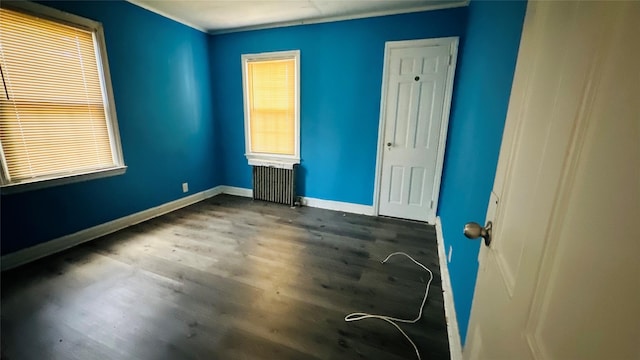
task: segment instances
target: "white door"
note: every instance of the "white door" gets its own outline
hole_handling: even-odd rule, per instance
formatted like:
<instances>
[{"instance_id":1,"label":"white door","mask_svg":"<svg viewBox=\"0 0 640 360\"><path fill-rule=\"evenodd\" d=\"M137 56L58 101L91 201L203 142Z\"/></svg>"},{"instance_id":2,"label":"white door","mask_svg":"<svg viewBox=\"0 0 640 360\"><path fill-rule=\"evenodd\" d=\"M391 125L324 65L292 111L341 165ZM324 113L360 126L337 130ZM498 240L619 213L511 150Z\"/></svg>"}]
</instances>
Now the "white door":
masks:
<instances>
[{"instance_id":1,"label":"white door","mask_svg":"<svg viewBox=\"0 0 640 360\"><path fill-rule=\"evenodd\" d=\"M456 37L438 39L391 42L386 42L382 94L380 135L379 140L379 185L378 214L415 220L432 222L435 218L442 166L458 40Z\"/></svg>"},{"instance_id":2,"label":"white door","mask_svg":"<svg viewBox=\"0 0 640 360\"><path fill-rule=\"evenodd\" d=\"M489 247L483 245L479 258L480 266L464 354L465 359L640 359L640 241L637 225L640 218L640 2L621 2L530 1L528 6L497 171L487 219L493 221L492 241Z\"/></svg>"}]
</instances>

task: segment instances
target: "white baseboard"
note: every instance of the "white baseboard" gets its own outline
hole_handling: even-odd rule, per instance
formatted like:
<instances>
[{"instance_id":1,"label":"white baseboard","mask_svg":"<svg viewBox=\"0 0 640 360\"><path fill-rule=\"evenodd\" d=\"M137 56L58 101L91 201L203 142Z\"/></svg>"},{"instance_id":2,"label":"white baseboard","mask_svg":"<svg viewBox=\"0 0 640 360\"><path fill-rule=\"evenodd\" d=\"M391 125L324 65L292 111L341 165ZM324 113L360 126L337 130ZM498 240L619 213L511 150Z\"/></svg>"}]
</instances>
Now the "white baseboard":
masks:
<instances>
[{"instance_id":1,"label":"white baseboard","mask_svg":"<svg viewBox=\"0 0 640 360\"><path fill-rule=\"evenodd\" d=\"M24 249L5 255L0 258L0 269L4 271L38 259L67 249L80 244L114 232L133 225L179 209L219 194L222 193L223 187L219 186L197 193L136 213L67 235Z\"/></svg>"},{"instance_id":2,"label":"white baseboard","mask_svg":"<svg viewBox=\"0 0 640 360\"><path fill-rule=\"evenodd\" d=\"M238 196L245 197L253 197L253 190L251 189L238 187L222 185L223 186L219 186L221 189L221 193Z\"/></svg>"},{"instance_id":3,"label":"white baseboard","mask_svg":"<svg viewBox=\"0 0 640 360\"><path fill-rule=\"evenodd\" d=\"M365 205L321 199L306 197L301 197L301 205L306 206L324 209L344 212L348 213L361 214L366 215L373 216L374 214L373 206L369 205Z\"/></svg>"},{"instance_id":4,"label":"white baseboard","mask_svg":"<svg viewBox=\"0 0 640 360\"><path fill-rule=\"evenodd\" d=\"M301 205L306 206L349 213L360 214L372 216L374 215L373 206L328 200L306 197L301 197ZM252 197L253 193L252 189L229 186L220 186L222 193L232 195L246 197Z\"/></svg>"},{"instance_id":5,"label":"white baseboard","mask_svg":"<svg viewBox=\"0 0 640 360\"><path fill-rule=\"evenodd\" d=\"M454 360L462 360L462 348L458 324L454 304L453 294L448 269L448 265L443 236L441 220L440 217L436 217L435 225L436 231L438 250L444 301L446 318L451 359Z\"/></svg>"}]
</instances>

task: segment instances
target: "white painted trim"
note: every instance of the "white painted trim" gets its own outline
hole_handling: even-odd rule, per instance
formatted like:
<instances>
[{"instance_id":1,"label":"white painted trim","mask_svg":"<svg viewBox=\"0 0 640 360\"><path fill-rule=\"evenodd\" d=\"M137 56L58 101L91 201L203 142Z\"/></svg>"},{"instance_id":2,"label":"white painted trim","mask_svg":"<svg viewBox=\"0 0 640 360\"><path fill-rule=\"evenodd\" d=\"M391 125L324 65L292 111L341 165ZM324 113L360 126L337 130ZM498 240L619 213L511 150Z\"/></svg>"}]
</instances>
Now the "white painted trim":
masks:
<instances>
[{"instance_id":1,"label":"white painted trim","mask_svg":"<svg viewBox=\"0 0 640 360\"><path fill-rule=\"evenodd\" d=\"M360 19L402 14L447 9L469 6L469 0L465 0L447 4L433 4L418 6L407 9L398 9L370 12L353 15L349 15L331 16L312 19L287 21L275 23L260 25L247 26L229 29L213 30L208 31L210 34L215 35L239 32L248 31L303 25L307 25Z\"/></svg>"},{"instance_id":2,"label":"white painted trim","mask_svg":"<svg viewBox=\"0 0 640 360\"><path fill-rule=\"evenodd\" d=\"M366 215L373 216L374 214L372 205L366 205L336 201L305 197L301 197L301 204L304 206L344 212L349 213Z\"/></svg>"},{"instance_id":3,"label":"white painted trim","mask_svg":"<svg viewBox=\"0 0 640 360\"><path fill-rule=\"evenodd\" d=\"M147 4L137 0L125 0L132 4L154 13L194 29L204 33L208 33L206 29L185 20L169 14L163 11L157 9Z\"/></svg>"},{"instance_id":4,"label":"white painted trim","mask_svg":"<svg viewBox=\"0 0 640 360\"><path fill-rule=\"evenodd\" d=\"M375 215L379 215L380 191L382 167L382 157L384 149L385 126L386 102L387 85L388 83L387 79L389 70L390 62L387 46L385 42L385 47L383 65L383 74L380 94L381 94L379 110L379 122L377 146L376 159L376 165L374 177L374 183L373 206Z\"/></svg>"},{"instance_id":5,"label":"white painted trim","mask_svg":"<svg viewBox=\"0 0 640 360\"><path fill-rule=\"evenodd\" d=\"M344 212L349 213L366 215L370 216L374 216L373 207L370 205L366 205L351 203L329 200L306 197L300 197L301 205L311 207ZM238 196L247 197L252 197L253 193L252 189L228 186L220 186L221 193Z\"/></svg>"},{"instance_id":6,"label":"white painted trim","mask_svg":"<svg viewBox=\"0 0 640 360\"><path fill-rule=\"evenodd\" d=\"M441 220L439 216L437 216L435 222L436 233L441 276L444 301L445 312L447 323L447 328L450 352L450 358L453 360L462 360L462 348L458 324L455 309L452 289L449 272L448 271L448 265L443 236Z\"/></svg>"},{"instance_id":7,"label":"white painted trim","mask_svg":"<svg viewBox=\"0 0 640 360\"><path fill-rule=\"evenodd\" d=\"M373 207L375 216L379 214L381 177L382 171L382 161L385 139L385 128L386 100L390 61L390 49L421 46L426 46L449 45L450 49L451 62L448 68L445 86L444 102L435 172L434 186L433 199L433 205L427 219L428 224L433 224L436 219L436 213L438 204L444 159L448 129L455 72L457 63L457 58L459 41L459 37L448 37L444 38L398 41L390 41L385 43L383 75L381 91L377 153L376 158L376 167L374 185L374 203Z\"/></svg>"},{"instance_id":8,"label":"white painted trim","mask_svg":"<svg viewBox=\"0 0 640 360\"><path fill-rule=\"evenodd\" d=\"M459 38L455 37L450 46L450 53L451 59L447 75L444 104L442 116L443 120L441 126L441 131L439 139L438 151L435 174L434 189L438 189L434 193L432 212L435 221L435 219L439 202L440 188L441 184L444 161L448 132L448 126L449 122L453 90L455 72L456 72L458 54Z\"/></svg>"},{"instance_id":9,"label":"white painted trim","mask_svg":"<svg viewBox=\"0 0 640 360\"><path fill-rule=\"evenodd\" d=\"M41 4L29 1L14 1L3 4L3 7L5 7L35 16L39 18L43 18L51 20L57 23L62 23L75 28L83 28L91 32L95 32L103 26L100 22L90 19Z\"/></svg>"},{"instance_id":10,"label":"white painted trim","mask_svg":"<svg viewBox=\"0 0 640 360\"><path fill-rule=\"evenodd\" d=\"M301 59L300 50L290 50L286 51L282 51L248 54L241 54L244 115L245 145L245 155L250 165L261 165L292 169L294 164L300 164L300 63ZM295 98L294 125L294 154L290 155L269 154L253 152L251 148L250 116L250 107L248 89L249 85L248 70L248 66L249 62L272 61L278 60L293 60L295 69L294 94Z\"/></svg>"},{"instance_id":11,"label":"white painted trim","mask_svg":"<svg viewBox=\"0 0 640 360\"><path fill-rule=\"evenodd\" d=\"M206 199L221 193L223 188L221 185L213 188L179 199L136 213L67 235L15 252L5 255L0 258L0 269L3 271L22 265L67 249L80 244L109 234L125 228L159 216Z\"/></svg>"},{"instance_id":12,"label":"white painted trim","mask_svg":"<svg viewBox=\"0 0 640 360\"><path fill-rule=\"evenodd\" d=\"M236 187L223 185L218 187L221 189L221 193L231 195L245 197L253 197L253 190L248 188L247 188Z\"/></svg>"},{"instance_id":13,"label":"white painted trim","mask_svg":"<svg viewBox=\"0 0 640 360\"><path fill-rule=\"evenodd\" d=\"M120 175L124 174L126 172L127 166L123 166L117 167L90 171L88 172L45 178L39 178L34 181L30 179L26 181L9 184L0 186L0 193L4 195L9 194L14 194L67 184ZM3 165L7 163L3 158Z\"/></svg>"},{"instance_id":14,"label":"white painted trim","mask_svg":"<svg viewBox=\"0 0 640 360\"><path fill-rule=\"evenodd\" d=\"M250 154L245 154L249 165L254 166L259 166L280 168L287 169L293 169L295 165L300 164L300 159L298 159L287 157L276 157L260 155Z\"/></svg>"}]
</instances>

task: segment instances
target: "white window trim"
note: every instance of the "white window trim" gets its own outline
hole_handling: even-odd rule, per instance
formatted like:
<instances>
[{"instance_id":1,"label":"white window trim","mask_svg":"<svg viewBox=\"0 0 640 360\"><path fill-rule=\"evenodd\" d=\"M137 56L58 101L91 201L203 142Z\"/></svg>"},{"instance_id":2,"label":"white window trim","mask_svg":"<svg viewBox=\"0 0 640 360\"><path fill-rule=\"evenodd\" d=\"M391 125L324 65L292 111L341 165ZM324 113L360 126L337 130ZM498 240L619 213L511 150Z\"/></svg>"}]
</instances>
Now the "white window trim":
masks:
<instances>
[{"instance_id":1,"label":"white window trim","mask_svg":"<svg viewBox=\"0 0 640 360\"><path fill-rule=\"evenodd\" d=\"M245 135L245 152L249 165L256 166L267 166L292 169L295 164L300 164L300 50L291 50L289 51L284 51L250 54L245 54L241 55L243 87L244 121ZM251 147L249 107L248 98L248 80L247 76L248 62L259 60L263 61L268 60L291 59L295 59L295 72L296 76L295 87L295 107L294 134L295 138L294 147L295 155L285 155L271 154L252 152Z\"/></svg>"},{"instance_id":2,"label":"white window trim","mask_svg":"<svg viewBox=\"0 0 640 360\"><path fill-rule=\"evenodd\" d=\"M96 56L99 61L98 65L101 72L101 83L103 87L104 104L108 119L107 126L110 134L112 153L115 165L104 169L94 169L81 172L76 172L21 180L17 182L9 182L6 174L4 153L0 145L0 155L2 162L0 173L1 194L7 194L16 193L89 180L123 174L126 172L127 166L125 166L118 126L107 53L103 27L99 22L35 3L25 1L3 2L2 7L18 10L51 20L92 31L94 36Z\"/></svg>"}]
</instances>

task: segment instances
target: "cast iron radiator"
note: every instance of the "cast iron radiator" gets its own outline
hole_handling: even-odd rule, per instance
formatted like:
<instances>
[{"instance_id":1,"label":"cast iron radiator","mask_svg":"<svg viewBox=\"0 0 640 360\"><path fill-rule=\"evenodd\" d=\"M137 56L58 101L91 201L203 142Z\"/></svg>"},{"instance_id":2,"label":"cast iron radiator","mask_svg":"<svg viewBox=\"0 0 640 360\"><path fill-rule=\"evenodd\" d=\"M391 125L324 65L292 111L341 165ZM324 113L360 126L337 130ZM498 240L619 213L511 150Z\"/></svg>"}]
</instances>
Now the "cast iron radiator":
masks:
<instances>
[{"instance_id":1,"label":"cast iron radiator","mask_svg":"<svg viewBox=\"0 0 640 360\"><path fill-rule=\"evenodd\" d=\"M253 198L257 200L261 200L294 206L296 201L295 186L295 175L297 165L294 165L292 169L288 169L264 166L253 166Z\"/></svg>"}]
</instances>

